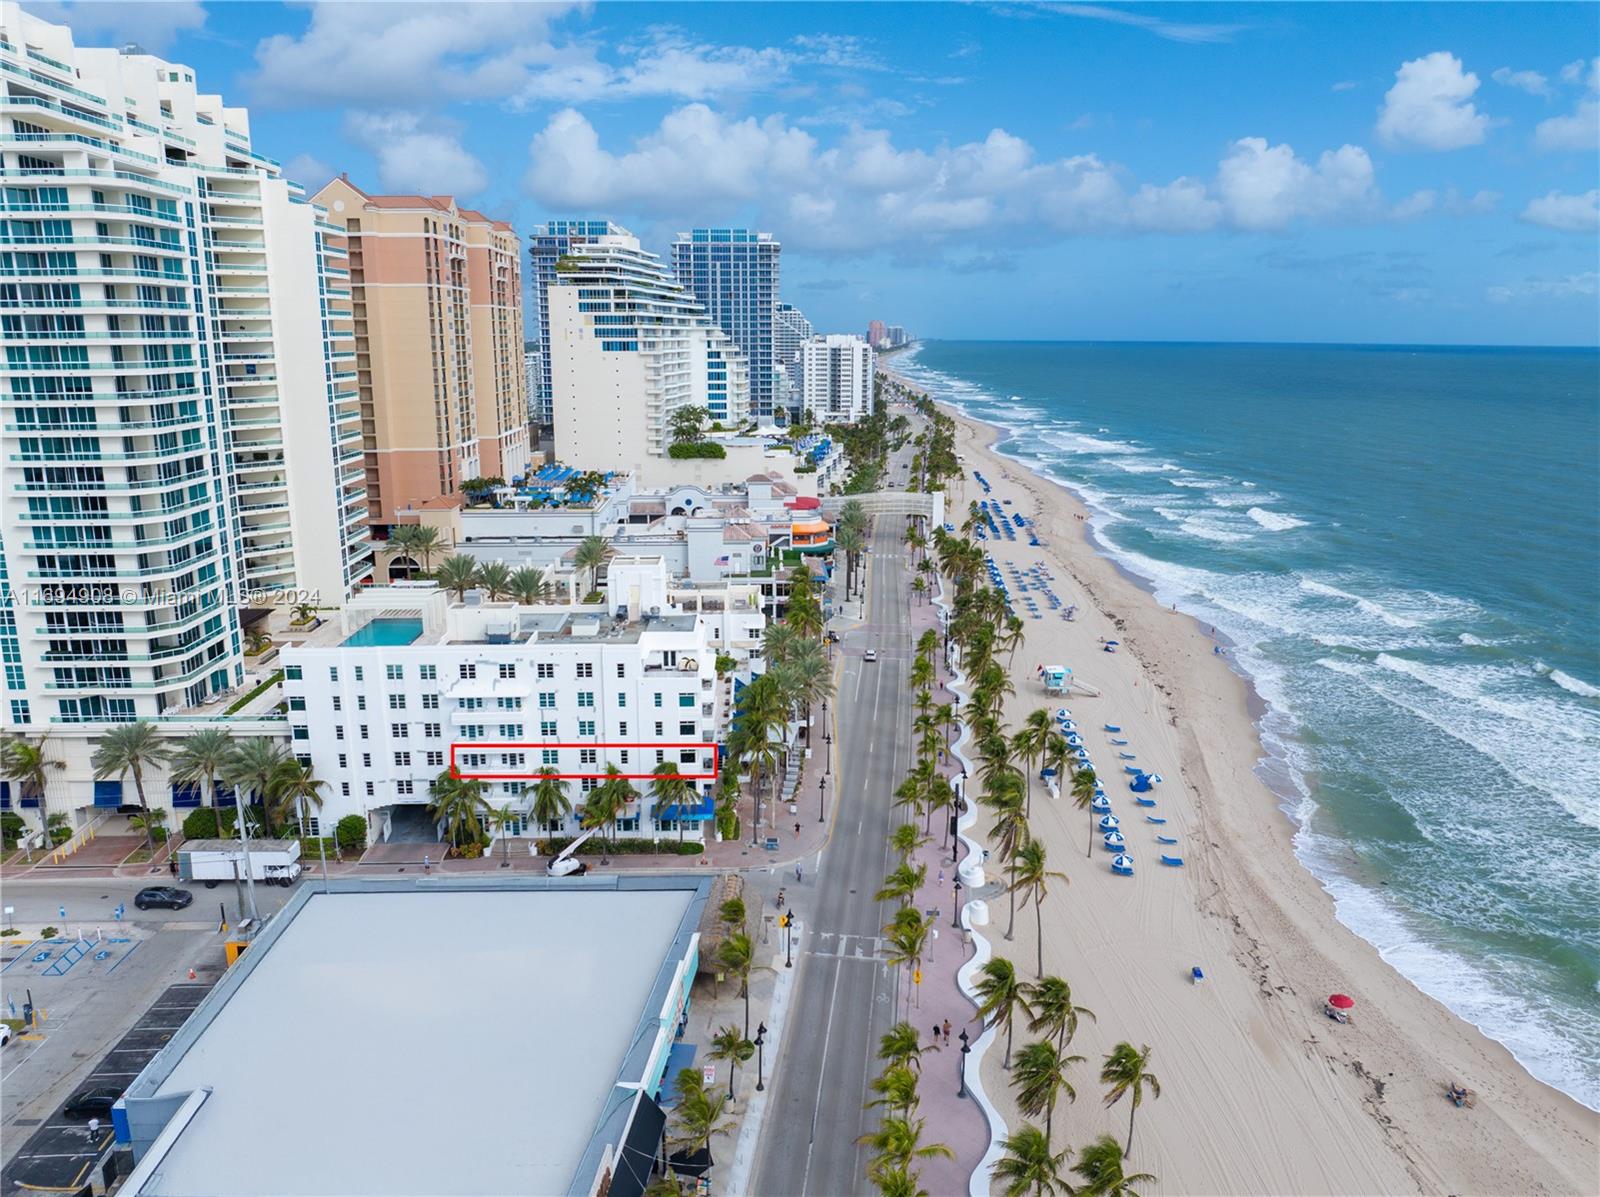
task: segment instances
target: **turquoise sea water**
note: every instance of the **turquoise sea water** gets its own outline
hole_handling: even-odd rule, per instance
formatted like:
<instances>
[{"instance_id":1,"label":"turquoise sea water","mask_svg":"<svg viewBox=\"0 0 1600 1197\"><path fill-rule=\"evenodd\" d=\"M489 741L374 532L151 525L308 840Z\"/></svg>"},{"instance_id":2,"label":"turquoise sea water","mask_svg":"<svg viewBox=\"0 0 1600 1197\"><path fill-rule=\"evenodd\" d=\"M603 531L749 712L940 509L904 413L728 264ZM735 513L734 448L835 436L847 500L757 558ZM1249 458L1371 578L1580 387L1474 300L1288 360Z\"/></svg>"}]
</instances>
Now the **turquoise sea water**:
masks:
<instances>
[{"instance_id":1,"label":"turquoise sea water","mask_svg":"<svg viewBox=\"0 0 1600 1197\"><path fill-rule=\"evenodd\" d=\"M894 363L937 395L1007 430L1001 451L1074 488L1090 505L1101 548L1155 591L1235 641L1235 659L1264 698L1265 773L1300 826L1296 851L1336 896L1339 916L1419 986L1508 1046L1535 1075L1600 1109L1600 437L1600 354L1588 351L1131 344L928 342Z\"/></svg>"}]
</instances>

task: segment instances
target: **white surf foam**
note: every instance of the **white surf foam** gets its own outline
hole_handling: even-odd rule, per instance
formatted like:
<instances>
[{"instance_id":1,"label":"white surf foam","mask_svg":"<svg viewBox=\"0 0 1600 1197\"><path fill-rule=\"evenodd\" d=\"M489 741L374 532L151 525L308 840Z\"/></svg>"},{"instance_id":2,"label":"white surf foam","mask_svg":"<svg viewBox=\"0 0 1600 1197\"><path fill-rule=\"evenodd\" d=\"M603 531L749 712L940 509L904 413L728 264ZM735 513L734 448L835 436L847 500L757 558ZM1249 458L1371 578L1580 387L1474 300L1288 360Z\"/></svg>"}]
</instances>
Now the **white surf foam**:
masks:
<instances>
[{"instance_id":1,"label":"white surf foam","mask_svg":"<svg viewBox=\"0 0 1600 1197\"><path fill-rule=\"evenodd\" d=\"M1270 511L1253 505L1246 514L1259 525L1270 531L1284 531L1307 526L1309 522L1290 515Z\"/></svg>"},{"instance_id":2,"label":"white surf foam","mask_svg":"<svg viewBox=\"0 0 1600 1197\"><path fill-rule=\"evenodd\" d=\"M1570 675L1559 669L1551 669L1548 674L1549 679L1563 689L1581 697L1593 698L1600 697L1600 688L1585 682Z\"/></svg>"},{"instance_id":3,"label":"white surf foam","mask_svg":"<svg viewBox=\"0 0 1600 1197\"><path fill-rule=\"evenodd\" d=\"M1469 633L1459 633L1458 639L1461 644L1472 647L1488 647L1488 642Z\"/></svg>"},{"instance_id":4,"label":"white surf foam","mask_svg":"<svg viewBox=\"0 0 1600 1197\"><path fill-rule=\"evenodd\" d=\"M1341 599L1354 603L1358 609L1383 621L1391 626L1402 628L1416 628L1422 626L1419 621L1393 613L1378 603L1334 586L1311 579L1302 578L1299 584L1300 588L1310 593Z\"/></svg>"}]
</instances>

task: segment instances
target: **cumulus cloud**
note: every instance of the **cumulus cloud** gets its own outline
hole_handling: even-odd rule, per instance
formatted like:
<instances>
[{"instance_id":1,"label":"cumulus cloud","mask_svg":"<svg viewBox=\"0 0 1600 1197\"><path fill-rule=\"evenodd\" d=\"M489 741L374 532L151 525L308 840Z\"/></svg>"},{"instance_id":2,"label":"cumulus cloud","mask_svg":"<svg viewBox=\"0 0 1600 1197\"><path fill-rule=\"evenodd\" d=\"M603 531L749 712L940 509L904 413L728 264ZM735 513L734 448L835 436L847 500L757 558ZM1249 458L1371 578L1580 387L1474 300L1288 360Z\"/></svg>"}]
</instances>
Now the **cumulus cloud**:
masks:
<instances>
[{"instance_id":1,"label":"cumulus cloud","mask_svg":"<svg viewBox=\"0 0 1600 1197\"><path fill-rule=\"evenodd\" d=\"M1553 190L1543 197L1532 199L1518 217L1524 222L1562 232L1591 233L1600 230L1600 189L1594 189L1582 194L1567 194Z\"/></svg>"},{"instance_id":2,"label":"cumulus cloud","mask_svg":"<svg viewBox=\"0 0 1600 1197\"><path fill-rule=\"evenodd\" d=\"M284 165L284 172L287 177L306 186L308 191L313 192L335 177L337 172L329 165L319 158L309 153L300 153L289 159Z\"/></svg>"},{"instance_id":3,"label":"cumulus cloud","mask_svg":"<svg viewBox=\"0 0 1600 1197\"><path fill-rule=\"evenodd\" d=\"M1380 110L1377 127L1380 138L1391 145L1442 151L1483 143L1491 118L1477 110L1471 99L1480 86L1477 75L1464 71L1461 61L1448 51L1438 51L1402 64Z\"/></svg>"},{"instance_id":4,"label":"cumulus cloud","mask_svg":"<svg viewBox=\"0 0 1600 1197\"><path fill-rule=\"evenodd\" d=\"M1513 70L1507 67L1501 67L1492 72L1492 79L1497 83L1520 90L1536 96L1546 97L1550 95L1549 80L1538 70Z\"/></svg>"},{"instance_id":5,"label":"cumulus cloud","mask_svg":"<svg viewBox=\"0 0 1600 1197\"><path fill-rule=\"evenodd\" d=\"M1031 237L1085 233L1188 233L1220 228L1275 232L1299 223L1378 220L1390 216L1366 150L1348 144L1308 162L1287 145L1243 137L1230 146L1211 180L1183 176L1164 183L1133 180L1125 169L1092 153L1041 161L1029 142L998 128L976 142L900 148L886 130L851 128L829 144L778 116L733 118L702 104L689 104L666 115L657 127L624 148L608 148L586 116L571 107L555 115L532 139L524 187L530 196L548 207L627 211L662 220L731 215L755 206L786 229L786 240L812 249L851 250L886 244L941 243L974 231L1023 226Z\"/></svg>"},{"instance_id":6,"label":"cumulus cloud","mask_svg":"<svg viewBox=\"0 0 1600 1197\"><path fill-rule=\"evenodd\" d=\"M381 112L352 111L345 117L344 130L350 140L366 148L377 160L379 182L386 190L405 193L471 195L482 190L488 183L488 174L482 163L461 145L456 126L403 111Z\"/></svg>"},{"instance_id":7,"label":"cumulus cloud","mask_svg":"<svg viewBox=\"0 0 1600 1197\"><path fill-rule=\"evenodd\" d=\"M1567 65L1562 71L1563 81L1584 85L1588 94L1580 98L1571 114L1549 118L1539 123L1535 131L1535 147L1547 152L1567 151L1586 152L1600 149L1600 56L1585 63L1583 59Z\"/></svg>"},{"instance_id":8,"label":"cumulus cloud","mask_svg":"<svg viewBox=\"0 0 1600 1197\"><path fill-rule=\"evenodd\" d=\"M26 6L29 13L42 19L70 26L79 45L119 45L133 42L151 53L161 53L168 49L180 34L199 30L205 25L206 15L200 0L166 0L149 3L81 3L62 0L29 0Z\"/></svg>"}]
</instances>

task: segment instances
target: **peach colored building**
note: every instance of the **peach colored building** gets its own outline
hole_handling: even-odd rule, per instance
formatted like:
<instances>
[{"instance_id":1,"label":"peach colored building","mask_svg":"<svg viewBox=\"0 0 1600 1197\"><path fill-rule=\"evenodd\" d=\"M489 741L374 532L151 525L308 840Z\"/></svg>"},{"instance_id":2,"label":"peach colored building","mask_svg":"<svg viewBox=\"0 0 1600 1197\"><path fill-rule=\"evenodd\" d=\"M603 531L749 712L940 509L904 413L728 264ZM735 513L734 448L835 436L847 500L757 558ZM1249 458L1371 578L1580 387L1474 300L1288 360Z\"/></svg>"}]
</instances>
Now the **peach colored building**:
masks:
<instances>
[{"instance_id":1,"label":"peach colored building","mask_svg":"<svg viewBox=\"0 0 1600 1197\"><path fill-rule=\"evenodd\" d=\"M460 207L449 196L371 195L342 177L327 184L315 198L347 226L370 519L377 526L415 522L414 506L459 492L462 482L479 477L512 477L527 471L532 456L523 350L519 238L509 224Z\"/></svg>"}]
</instances>

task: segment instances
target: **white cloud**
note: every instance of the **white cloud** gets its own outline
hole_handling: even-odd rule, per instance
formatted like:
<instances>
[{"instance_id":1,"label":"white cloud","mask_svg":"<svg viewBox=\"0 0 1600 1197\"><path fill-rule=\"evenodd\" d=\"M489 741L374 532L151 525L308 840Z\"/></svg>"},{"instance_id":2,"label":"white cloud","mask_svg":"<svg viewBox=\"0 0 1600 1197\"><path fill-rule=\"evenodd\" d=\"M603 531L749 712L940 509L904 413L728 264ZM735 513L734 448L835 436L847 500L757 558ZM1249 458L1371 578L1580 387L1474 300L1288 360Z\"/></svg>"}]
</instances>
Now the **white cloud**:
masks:
<instances>
[{"instance_id":1,"label":"white cloud","mask_svg":"<svg viewBox=\"0 0 1600 1197\"><path fill-rule=\"evenodd\" d=\"M1446 192L1443 204L1444 210L1451 215L1461 216L1486 214L1494 210L1502 197L1500 193L1489 190L1480 190L1469 196L1462 195L1453 187Z\"/></svg>"},{"instance_id":2,"label":"white cloud","mask_svg":"<svg viewBox=\"0 0 1600 1197\"><path fill-rule=\"evenodd\" d=\"M1430 150L1449 150L1482 143L1491 119L1477 110L1471 99L1480 85L1477 75L1464 71L1461 61L1447 51L1438 51L1405 63L1396 71L1396 82L1386 94L1376 127L1380 136L1389 145L1407 145Z\"/></svg>"},{"instance_id":3,"label":"white cloud","mask_svg":"<svg viewBox=\"0 0 1600 1197\"><path fill-rule=\"evenodd\" d=\"M1539 123L1535 131L1535 144L1538 149L1549 152L1562 151L1590 152L1600 149L1600 101L1591 96L1580 100L1572 114L1549 118Z\"/></svg>"},{"instance_id":4,"label":"white cloud","mask_svg":"<svg viewBox=\"0 0 1600 1197\"><path fill-rule=\"evenodd\" d=\"M474 195L488 184L488 174L482 163L461 145L455 128L442 122L428 121L414 113L400 111L380 113L351 110L346 116L343 129L350 140L367 148L377 160L379 181L385 190L404 193Z\"/></svg>"},{"instance_id":5,"label":"white cloud","mask_svg":"<svg viewBox=\"0 0 1600 1197\"><path fill-rule=\"evenodd\" d=\"M1586 84L1590 90L1600 90L1600 56L1586 60L1579 59L1565 65L1560 72L1563 81L1572 84Z\"/></svg>"},{"instance_id":6,"label":"white cloud","mask_svg":"<svg viewBox=\"0 0 1600 1197\"><path fill-rule=\"evenodd\" d=\"M1331 85L1331 90L1335 92L1342 92L1352 90L1360 86L1356 81L1348 80L1338 81Z\"/></svg>"},{"instance_id":7,"label":"white cloud","mask_svg":"<svg viewBox=\"0 0 1600 1197\"><path fill-rule=\"evenodd\" d=\"M609 149L583 113L569 108L555 115L532 139L524 189L546 207L612 210L664 221L730 217L754 208L785 228L786 241L811 249L848 250L891 244L939 243L973 231L1023 227L1032 236L1086 233L1195 232L1218 228L1276 232L1300 222L1366 221L1390 217L1366 150L1348 145L1307 162L1288 147L1249 137L1233 143L1211 181L1183 176L1163 184L1132 180L1124 169L1091 153L1041 162L1029 142L996 128L980 141L926 148L897 146L885 130L853 128L829 144L779 117L734 119L700 103L672 111L654 129L625 148Z\"/></svg>"},{"instance_id":8,"label":"white cloud","mask_svg":"<svg viewBox=\"0 0 1600 1197\"><path fill-rule=\"evenodd\" d=\"M1505 67L1501 67L1493 71L1491 76L1495 82L1524 91L1532 95L1546 97L1550 95L1549 82L1545 75L1536 70L1515 70Z\"/></svg>"},{"instance_id":9,"label":"white cloud","mask_svg":"<svg viewBox=\"0 0 1600 1197\"><path fill-rule=\"evenodd\" d=\"M1519 216L1524 222L1563 232L1590 233L1600 230L1600 189L1594 189L1582 194L1567 194L1552 190L1543 197L1531 200Z\"/></svg>"},{"instance_id":10,"label":"white cloud","mask_svg":"<svg viewBox=\"0 0 1600 1197\"><path fill-rule=\"evenodd\" d=\"M1438 199L1437 193L1431 189L1423 189L1396 203L1390 211L1391 216L1398 220L1407 220L1426 214L1436 207Z\"/></svg>"},{"instance_id":11,"label":"white cloud","mask_svg":"<svg viewBox=\"0 0 1600 1197\"><path fill-rule=\"evenodd\" d=\"M1595 296L1600 290L1600 273L1591 271L1552 278L1530 277L1514 283L1492 286L1486 288L1486 297L1490 302L1505 303L1528 299L1555 299Z\"/></svg>"},{"instance_id":12,"label":"white cloud","mask_svg":"<svg viewBox=\"0 0 1600 1197\"><path fill-rule=\"evenodd\" d=\"M1160 17L1101 5L1074 3L1045 3L1043 8L1062 15L1097 20L1139 28L1168 40L1195 43L1228 42L1247 26L1235 24L1208 24L1170 21Z\"/></svg>"},{"instance_id":13,"label":"white cloud","mask_svg":"<svg viewBox=\"0 0 1600 1197\"><path fill-rule=\"evenodd\" d=\"M199 0L168 0L146 3L59 2L55 0L30 0L26 5L28 13L44 20L69 25L79 45L120 45L133 43L152 53L160 53L168 49L179 34L202 29L207 15Z\"/></svg>"}]
</instances>

